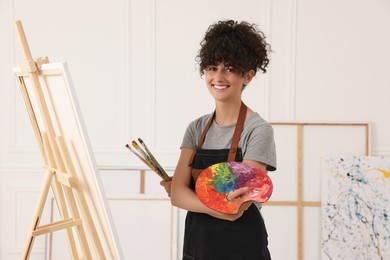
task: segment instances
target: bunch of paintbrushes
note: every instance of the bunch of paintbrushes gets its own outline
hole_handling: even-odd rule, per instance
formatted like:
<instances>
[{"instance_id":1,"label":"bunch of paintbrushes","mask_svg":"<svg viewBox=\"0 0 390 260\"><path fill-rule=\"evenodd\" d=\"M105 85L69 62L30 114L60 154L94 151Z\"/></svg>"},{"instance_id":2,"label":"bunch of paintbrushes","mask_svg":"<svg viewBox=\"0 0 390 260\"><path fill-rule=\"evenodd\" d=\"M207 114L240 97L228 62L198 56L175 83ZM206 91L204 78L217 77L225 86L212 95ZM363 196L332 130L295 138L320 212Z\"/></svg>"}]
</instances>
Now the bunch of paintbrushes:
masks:
<instances>
[{"instance_id":1,"label":"bunch of paintbrushes","mask_svg":"<svg viewBox=\"0 0 390 260\"><path fill-rule=\"evenodd\" d=\"M139 145L134 139L131 143L133 147L132 147L128 144L126 144L126 148L127 148L133 153L144 163L153 171L157 173L164 181L170 181L171 179L155 158L141 138L138 138Z\"/></svg>"}]
</instances>

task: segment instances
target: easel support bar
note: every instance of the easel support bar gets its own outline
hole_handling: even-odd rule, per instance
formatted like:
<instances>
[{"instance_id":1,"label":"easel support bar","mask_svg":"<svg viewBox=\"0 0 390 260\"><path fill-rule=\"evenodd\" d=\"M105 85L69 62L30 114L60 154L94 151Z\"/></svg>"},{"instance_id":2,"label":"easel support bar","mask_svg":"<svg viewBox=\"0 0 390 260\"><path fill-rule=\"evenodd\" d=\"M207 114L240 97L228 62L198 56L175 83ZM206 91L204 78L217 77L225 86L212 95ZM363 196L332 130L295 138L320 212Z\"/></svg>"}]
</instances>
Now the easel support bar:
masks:
<instances>
[{"instance_id":1,"label":"easel support bar","mask_svg":"<svg viewBox=\"0 0 390 260\"><path fill-rule=\"evenodd\" d=\"M69 219L65 219L60 221L51 223L46 225L42 225L32 232L32 236L38 236L44 234L50 233L56 231L68 228L75 226L81 225L82 224L82 220L78 219L78 220Z\"/></svg>"},{"instance_id":2,"label":"easel support bar","mask_svg":"<svg viewBox=\"0 0 390 260\"><path fill-rule=\"evenodd\" d=\"M56 175L59 182L63 185L65 185L71 188L75 187L74 186L74 182L73 178L69 176L69 174L61 172L55 172L55 176Z\"/></svg>"},{"instance_id":3,"label":"easel support bar","mask_svg":"<svg viewBox=\"0 0 390 260\"><path fill-rule=\"evenodd\" d=\"M74 178L67 173L63 172L51 167L47 166L45 166L45 168L54 174L59 182L63 185L68 186L66 187L73 188L75 185Z\"/></svg>"}]
</instances>

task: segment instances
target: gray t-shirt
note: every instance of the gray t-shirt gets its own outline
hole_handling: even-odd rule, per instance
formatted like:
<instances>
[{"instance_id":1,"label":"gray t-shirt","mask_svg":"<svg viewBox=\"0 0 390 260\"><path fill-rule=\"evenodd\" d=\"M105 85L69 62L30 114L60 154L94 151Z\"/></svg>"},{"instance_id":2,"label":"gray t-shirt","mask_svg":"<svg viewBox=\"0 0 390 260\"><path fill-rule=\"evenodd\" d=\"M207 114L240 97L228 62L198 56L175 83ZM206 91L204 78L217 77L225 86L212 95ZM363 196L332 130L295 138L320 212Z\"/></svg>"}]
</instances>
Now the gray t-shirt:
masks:
<instances>
[{"instance_id":1,"label":"gray t-shirt","mask_svg":"<svg viewBox=\"0 0 390 260\"><path fill-rule=\"evenodd\" d=\"M272 126L262 118L255 111L246 118L239 142L238 147L242 149L243 159L257 161L267 165L267 170L272 171L276 170L276 155L273 130ZM201 148L204 149L229 149L232 141L232 139L236 124L225 126L218 126L214 120L206 135L205 139ZM208 120L213 114L207 114L191 122L187 128L182 143L181 148L189 148L195 150L206 124Z\"/></svg>"}]
</instances>

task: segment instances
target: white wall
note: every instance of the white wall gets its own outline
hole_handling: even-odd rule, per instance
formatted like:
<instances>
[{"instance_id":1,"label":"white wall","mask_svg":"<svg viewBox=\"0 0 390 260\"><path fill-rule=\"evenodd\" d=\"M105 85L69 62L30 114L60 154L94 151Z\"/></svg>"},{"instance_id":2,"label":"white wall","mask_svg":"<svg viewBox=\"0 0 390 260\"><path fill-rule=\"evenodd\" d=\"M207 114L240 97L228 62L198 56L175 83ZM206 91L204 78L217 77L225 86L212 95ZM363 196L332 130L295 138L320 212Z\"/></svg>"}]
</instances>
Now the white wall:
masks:
<instances>
[{"instance_id":1,"label":"white wall","mask_svg":"<svg viewBox=\"0 0 390 260\"><path fill-rule=\"evenodd\" d=\"M211 23L221 19L230 18L258 23L267 36L273 50L269 73L258 76L245 91L244 98L247 104L270 121L368 121L372 122L371 149L373 155L390 155L390 117L387 111L390 94L390 37L388 33L390 26L390 2L385 0L255 0L237 1L123 0L98 1L0 0L0 7L0 177L0 228L2 232L0 239L0 259L18 259L25 240L24 233L29 224L42 179L40 155L20 93L11 69L23 60L13 27L13 20L21 19L34 57L48 56L51 61L68 61L90 139L99 165L139 165L138 161L123 148L132 138L142 137L152 148L162 164L173 167L176 162L182 137L187 124L197 116L211 112L213 105L196 68L194 59L204 32ZM42 240L33 255L41 260L44 244Z\"/></svg>"}]
</instances>

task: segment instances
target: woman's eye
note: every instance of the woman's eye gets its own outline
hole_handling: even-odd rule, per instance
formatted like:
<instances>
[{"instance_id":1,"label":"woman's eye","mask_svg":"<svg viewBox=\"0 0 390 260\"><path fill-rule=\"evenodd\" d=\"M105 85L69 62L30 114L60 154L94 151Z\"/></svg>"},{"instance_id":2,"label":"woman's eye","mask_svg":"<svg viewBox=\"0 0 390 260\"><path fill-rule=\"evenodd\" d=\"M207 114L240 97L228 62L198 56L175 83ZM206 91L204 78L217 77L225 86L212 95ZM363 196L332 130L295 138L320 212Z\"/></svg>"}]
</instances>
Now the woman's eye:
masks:
<instances>
[{"instance_id":1,"label":"woman's eye","mask_svg":"<svg viewBox=\"0 0 390 260\"><path fill-rule=\"evenodd\" d=\"M214 66L209 66L205 69L208 71L215 71L216 69L216 67Z\"/></svg>"}]
</instances>

